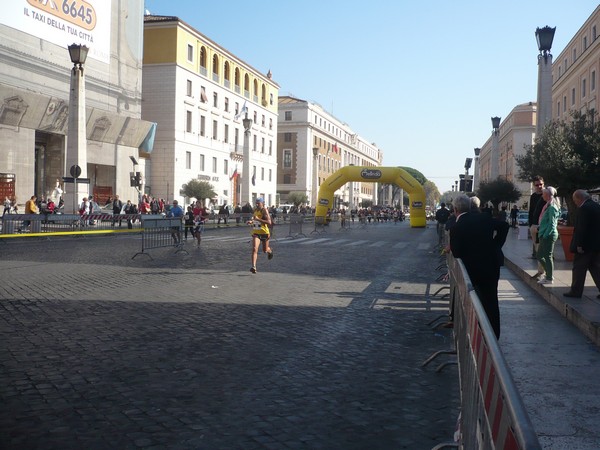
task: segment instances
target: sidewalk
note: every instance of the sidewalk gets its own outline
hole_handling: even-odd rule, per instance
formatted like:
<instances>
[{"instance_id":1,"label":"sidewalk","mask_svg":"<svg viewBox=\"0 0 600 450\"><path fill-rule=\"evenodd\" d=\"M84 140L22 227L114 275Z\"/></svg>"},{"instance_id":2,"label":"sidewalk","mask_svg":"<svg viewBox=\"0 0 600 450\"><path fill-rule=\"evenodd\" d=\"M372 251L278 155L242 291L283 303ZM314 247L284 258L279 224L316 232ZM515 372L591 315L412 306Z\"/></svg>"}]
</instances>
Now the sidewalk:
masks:
<instances>
[{"instance_id":1,"label":"sidewalk","mask_svg":"<svg viewBox=\"0 0 600 450\"><path fill-rule=\"evenodd\" d=\"M563 293L569 291L571 282L571 274L572 262L566 261L560 240L556 242L554 249L554 285L538 285L536 281L530 278L537 272L537 261L531 258L532 246L532 240L518 240L516 230L511 229L503 250L505 257L505 265L528 285L559 311L563 316L577 327L587 338L600 347L600 300L596 298L599 293L589 273L586 278L584 293L581 299L564 297Z\"/></svg>"},{"instance_id":2,"label":"sidewalk","mask_svg":"<svg viewBox=\"0 0 600 450\"><path fill-rule=\"evenodd\" d=\"M589 274L583 299L566 298L561 294L569 289L571 277L571 263L565 260L560 241L555 247L555 281L553 285L539 285L529 277L536 272L536 261L530 258L532 240L517 240L517 234L511 230L504 248L506 267L502 269L499 290L502 330L499 343L543 449L558 450L598 450L600 441L600 385L596 375L600 373L600 344L598 338L598 321L600 317L600 301L596 299L597 291Z\"/></svg>"}]
</instances>

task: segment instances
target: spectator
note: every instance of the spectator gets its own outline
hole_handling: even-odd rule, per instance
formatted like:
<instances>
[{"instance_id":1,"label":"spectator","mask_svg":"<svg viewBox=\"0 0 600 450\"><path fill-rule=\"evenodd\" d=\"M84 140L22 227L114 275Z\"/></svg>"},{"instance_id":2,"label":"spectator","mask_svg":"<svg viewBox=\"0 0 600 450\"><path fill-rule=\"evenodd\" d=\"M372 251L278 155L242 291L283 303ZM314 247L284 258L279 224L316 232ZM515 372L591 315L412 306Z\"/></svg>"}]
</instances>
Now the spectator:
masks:
<instances>
[{"instance_id":1,"label":"spectator","mask_svg":"<svg viewBox=\"0 0 600 450\"><path fill-rule=\"evenodd\" d=\"M500 336L500 320L498 300L498 282L500 274L500 267L503 263L504 256L501 249L506 239L509 227L507 223L498 221L486 214L477 214L470 212L471 204L469 197L462 195L453 201L457 216L456 223L450 230L450 248L454 256L462 259L472 284L480 300L497 338Z\"/></svg>"},{"instance_id":2,"label":"spectator","mask_svg":"<svg viewBox=\"0 0 600 450\"><path fill-rule=\"evenodd\" d=\"M588 269L596 286L600 292L600 205L592 200L589 194L584 190L580 189L575 191L572 197L579 210L575 223L573 237L570 246L570 250L574 255L571 286L569 291L563 294L564 296L579 298L582 296ZM600 300L600 293L596 296Z\"/></svg>"},{"instance_id":3,"label":"spectator","mask_svg":"<svg viewBox=\"0 0 600 450\"><path fill-rule=\"evenodd\" d=\"M544 203L540 216L537 234L539 241L537 252L537 258L547 276L538 280L539 284L553 284L553 251L555 243L558 238L558 233L557 226L560 213L560 202L556 196L556 191L553 187L549 186L543 189L542 196ZM540 278L544 272L538 272Z\"/></svg>"},{"instance_id":4,"label":"spectator","mask_svg":"<svg viewBox=\"0 0 600 450\"><path fill-rule=\"evenodd\" d=\"M442 202L439 209L436 211L435 218L437 222L438 245L442 245L444 240L445 234L445 227L448 220L450 216L450 211L446 207L446 203Z\"/></svg>"}]
</instances>

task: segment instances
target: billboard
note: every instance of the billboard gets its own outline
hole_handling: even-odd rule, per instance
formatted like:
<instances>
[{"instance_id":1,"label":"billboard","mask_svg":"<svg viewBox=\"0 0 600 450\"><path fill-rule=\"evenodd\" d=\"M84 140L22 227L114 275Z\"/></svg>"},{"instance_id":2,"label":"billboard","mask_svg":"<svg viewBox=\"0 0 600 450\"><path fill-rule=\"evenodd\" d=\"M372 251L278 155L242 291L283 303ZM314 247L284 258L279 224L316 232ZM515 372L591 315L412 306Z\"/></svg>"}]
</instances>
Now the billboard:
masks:
<instances>
[{"instance_id":1,"label":"billboard","mask_svg":"<svg viewBox=\"0 0 600 450\"><path fill-rule=\"evenodd\" d=\"M0 17L0 23L65 48L74 43L86 45L90 49L87 57L106 63L110 62L111 0L12 0L3 5L3 13Z\"/></svg>"}]
</instances>

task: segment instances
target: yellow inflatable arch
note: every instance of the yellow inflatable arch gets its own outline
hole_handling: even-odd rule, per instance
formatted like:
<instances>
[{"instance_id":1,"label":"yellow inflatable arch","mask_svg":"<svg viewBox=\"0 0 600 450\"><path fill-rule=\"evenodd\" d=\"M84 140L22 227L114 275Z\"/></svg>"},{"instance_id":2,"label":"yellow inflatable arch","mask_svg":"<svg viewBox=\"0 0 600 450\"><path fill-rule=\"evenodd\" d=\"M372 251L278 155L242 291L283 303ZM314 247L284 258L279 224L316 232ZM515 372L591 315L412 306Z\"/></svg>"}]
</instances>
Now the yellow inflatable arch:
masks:
<instances>
[{"instance_id":1,"label":"yellow inflatable arch","mask_svg":"<svg viewBox=\"0 0 600 450\"><path fill-rule=\"evenodd\" d=\"M426 196L423 187L406 171L398 167L385 167L345 166L340 169L323 181L319 190L315 216L315 220L322 221L333 204L334 194L336 190L347 182L353 181L366 182L385 183L389 184L393 183L406 190L409 195L410 209L410 223L411 227L426 227L426 215L425 210Z\"/></svg>"}]
</instances>

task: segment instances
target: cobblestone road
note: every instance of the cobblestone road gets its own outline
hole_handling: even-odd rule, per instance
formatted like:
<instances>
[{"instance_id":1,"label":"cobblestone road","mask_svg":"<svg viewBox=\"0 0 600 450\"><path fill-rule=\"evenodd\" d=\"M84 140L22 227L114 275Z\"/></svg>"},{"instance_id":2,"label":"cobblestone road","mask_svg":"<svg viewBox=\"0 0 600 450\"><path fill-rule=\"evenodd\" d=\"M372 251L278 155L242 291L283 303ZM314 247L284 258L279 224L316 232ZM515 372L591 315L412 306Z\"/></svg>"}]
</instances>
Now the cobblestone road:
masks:
<instances>
[{"instance_id":1,"label":"cobblestone road","mask_svg":"<svg viewBox=\"0 0 600 450\"><path fill-rule=\"evenodd\" d=\"M451 437L459 407L458 378L455 366L438 375L432 368L420 369L421 362L436 350L450 348L450 335L431 331L425 324L447 310L432 299L438 259L432 252L435 230L410 229L406 223L376 225L343 233L332 229L328 234L274 242L275 258L271 261L261 254L256 275L249 274L249 240L246 229L217 230L207 233L200 249L187 245L188 255L164 248L151 251L153 259L142 256L130 259L142 246L138 236L69 238L0 242L0 447L8 449L126 449L130 448L217 449L427 449Z\"/></svg>"}]
</instances>

